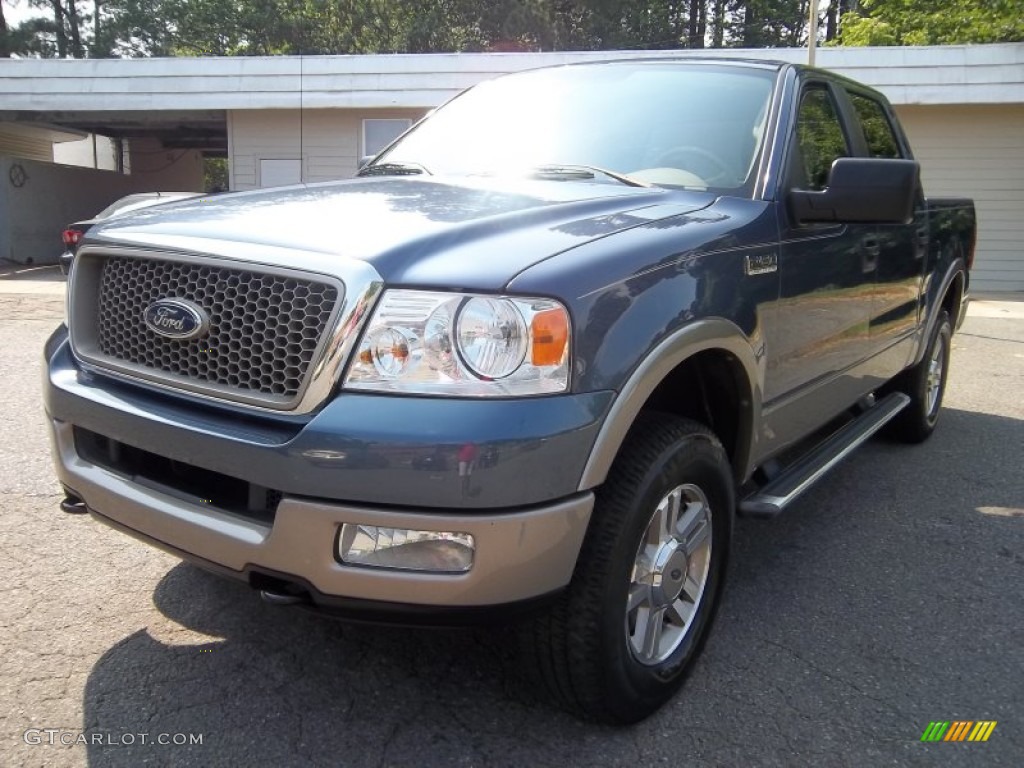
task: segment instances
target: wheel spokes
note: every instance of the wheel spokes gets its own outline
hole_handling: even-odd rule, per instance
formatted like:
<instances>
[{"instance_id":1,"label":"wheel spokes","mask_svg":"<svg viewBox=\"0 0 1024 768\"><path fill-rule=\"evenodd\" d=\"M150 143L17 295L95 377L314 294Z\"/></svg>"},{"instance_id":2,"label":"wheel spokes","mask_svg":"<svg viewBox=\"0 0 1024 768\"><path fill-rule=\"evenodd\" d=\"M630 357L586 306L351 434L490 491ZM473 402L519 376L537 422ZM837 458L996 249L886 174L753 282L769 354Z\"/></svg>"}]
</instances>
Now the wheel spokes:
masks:
<instances>
[{"instance_id":1,"label":"wheel spokes","mask_svg":"<svg viewBox=\"0 0 1024 768\"><path fill-rule=\"evenodd\" d=\"M693 616L695 604L679 598L669 607L668 614L669 621L682 629L686 628Z\"/></svg>"},{"instance_id":2,"label":"wheel spokes","mask_svg":"<svg viewBox=\"0 0 1024 768\"><path fill-rule=\"evenodd\" d=\"M638 651L641 657L648 660L652 660L658 657L659 648L664 626L665 606L654 608L648 607L639 608L634 635L634 646Z\"/></svg>"},{"instance_id":3,"label":"wheel spokes","mask_svg":"<svg viewBox=\"0 0 1024 768\"><path fill-rule=\"evenodd\" d=\"M673 531L675 538L680 541L685 541L689 536L694 527L703 519L704 505L699 501L690 501L685 504L683 510Z\"/></svg>"},{"instance_id":4,"label":"wheel spokes","mask_svg":"<svg viewBox=\"0 0 1024 768\"><path fill-rule=\"evenodd\" d=\"M626 601L625 621L628 644L636 659L644 664L656 664L666 659L679 648L690 630L702 600L711 561L712 536L711 511L706 495L697 485L683 483L665 494L653 511L634 559Z\"/></svg>"},{"instance_id":5,"label":"wheel spokes","mask_svg":"<svg viewBox=\"0 0 1024 768\"><path fill-rule=\"evenodd\" d=\"M690 604L695 604L699 598L701 593L702 584L696 580L688 573L683 583L681 594L686 596Z\"/></svg>"},{"instance_id":6,"label":"wheel spokes","mask_svg":"<svg viewBox=\"0 0 1024 768\"><path fill-rule=\"evenodd\" d=\"M681 488L677 488L661 500L646 533L645 539L649 544L660 545L674 536L679 517L682 504L682 495Z\"/></svg>"},{"instance_id":7,"label":"wheel spokes","mask_svg":"<svg viewBox=\"0 0 1024 768\"><path fill-rule=\"evenodd\" d=\"M941 392L943 369L944 355L944 351L940 344L938 345L930 361L926 381L926 394L928 405L928 412L930 416L936 409L940 392Z\"/></svg>"},{"instance_id":8,"label":"wheel spokes","mask_svg":"<svg viewBox=\"0 0 1024 768\"><path fill-rule=\"evenodd\" d=\"M631 614L644 604L650 605L650 585L642 583L635 583L631 585L627 602L627 614Z\"/></svg>"},{"instance_id":9,"label":"wheel spokes","mask_svg":"<svg viewBox=\"0 0 1024 768\"><path fill-rule=\"evenodd\" d=\"M687 527L680 532L679 539L688 558L699 550L708 542L711 533L710 522L707 517L706 510L702 504L694 503L688 506L695 509Z\"/></svg>"}]
</instances>

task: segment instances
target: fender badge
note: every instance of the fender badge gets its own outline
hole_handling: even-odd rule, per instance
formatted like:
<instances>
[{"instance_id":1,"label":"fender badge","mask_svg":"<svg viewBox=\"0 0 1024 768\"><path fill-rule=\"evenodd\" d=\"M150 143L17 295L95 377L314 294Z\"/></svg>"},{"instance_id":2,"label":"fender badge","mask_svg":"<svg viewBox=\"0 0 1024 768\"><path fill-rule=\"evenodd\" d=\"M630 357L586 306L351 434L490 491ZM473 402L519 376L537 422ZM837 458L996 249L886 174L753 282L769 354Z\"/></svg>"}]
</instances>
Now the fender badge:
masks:
<instances>
[{"instance_id":1,"label":"fender badge","mask_svg":"<svg viewBox=\"0 0 1024 768\"><path fill-rule=\"evenodd\" d=\"M778 268L778 257L776 252L770 252L757 255L746 254L745 259L745 271L746 275L751 276L776 272Z\"/></svg>"}]
</instances>

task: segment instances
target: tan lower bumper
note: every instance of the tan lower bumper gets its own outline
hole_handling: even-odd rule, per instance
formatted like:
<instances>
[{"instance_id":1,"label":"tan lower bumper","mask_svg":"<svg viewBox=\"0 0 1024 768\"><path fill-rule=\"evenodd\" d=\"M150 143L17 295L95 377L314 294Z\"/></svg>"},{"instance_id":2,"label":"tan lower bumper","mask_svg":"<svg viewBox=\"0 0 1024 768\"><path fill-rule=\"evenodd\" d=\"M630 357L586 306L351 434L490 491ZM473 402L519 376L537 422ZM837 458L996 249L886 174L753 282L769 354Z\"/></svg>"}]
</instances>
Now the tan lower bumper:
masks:
<instances>
[{"instance_id":1,"label":"tan lower bumper","mask_svg":"<svg viewBox=\"0 0 1024 768\"><path fill-rule=\"evenodd\" d=\"M243 575L252 566L302 578L326 595L399 603L459 607L498 605L536 597L564 587L571 578L593 506L593 494L582 494L544 507L505 513L444 514L375 509L285 497L279 504L273 526L209 507L190 503L133 482L121 476L83 460L75 450L71 425L54 420L52 436L57 469L61 482L82 497L88 507L114 523L166 547ZM436 574L346 566L334 558L335 535L343 523L472 533L477 545L472 569L464 574Z\"/></svg>"}]
</instances>

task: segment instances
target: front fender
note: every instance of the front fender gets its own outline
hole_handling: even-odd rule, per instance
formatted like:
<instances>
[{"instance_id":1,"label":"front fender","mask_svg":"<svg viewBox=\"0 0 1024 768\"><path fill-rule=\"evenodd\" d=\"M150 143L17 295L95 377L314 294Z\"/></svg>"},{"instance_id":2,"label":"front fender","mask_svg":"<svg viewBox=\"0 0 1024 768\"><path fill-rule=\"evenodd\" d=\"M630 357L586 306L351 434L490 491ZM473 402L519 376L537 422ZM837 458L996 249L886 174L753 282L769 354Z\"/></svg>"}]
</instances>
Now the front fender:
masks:
<instances>
[{"instance_id":1,"label":"front fender","mask_svg":"<svg viewBox=\"0 0 1024 768\"><path fill-rule=\"evenodd\" d=\"M709 350L721 350L734 358L744 372L746 392L741 389L740 424L734 459L734 471L740 479L746 478L752 470L750 464L757 436L755 425L760 422L763 372L752 345L737 325L723 318L705 318L683 327L666 338L640 363L627 380L614 401L598 433L579 484L579 490L588 490L603 482L629 430L643 407L659 384L678 366L693 355Z\"/></svg>"}]
</instances>

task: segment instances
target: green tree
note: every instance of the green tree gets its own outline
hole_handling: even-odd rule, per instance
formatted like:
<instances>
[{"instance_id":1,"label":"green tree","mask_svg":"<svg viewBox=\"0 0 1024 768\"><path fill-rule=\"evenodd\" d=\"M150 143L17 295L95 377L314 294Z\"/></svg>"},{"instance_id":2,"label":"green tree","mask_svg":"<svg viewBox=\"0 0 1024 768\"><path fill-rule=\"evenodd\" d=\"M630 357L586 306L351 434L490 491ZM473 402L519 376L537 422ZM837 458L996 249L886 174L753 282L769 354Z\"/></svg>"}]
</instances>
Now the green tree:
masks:
<instances>
[{"instance_id":1,"label":"green tree","mask_svg":"<svg viewBox=\"0 0 1024 768\"><path fill-rule=\"evenodd\" d=\"M786 47L806 44L808 0L24 0L46 15L4 32L0 15L0 55L6 50L20 55L66 57L314 54L518 50L546 50L673 49L715 47ZM885 16L875 19L873 8L925 0L863 0L869 12L857 14L858 0L820 0L826 39L835 39L845 18L856 15L850 38L864 37L864 25L871 25L873 40L880 25L893 25Z\"/></svg>"},{"instance_id":2,"label":"green tree","mask_svg":"<svg viewBox=\"0 0 1024 768\"><path fill-rule=\"evenodd\" d=\"M933 0L861 0L859 9L850 11L842 16L839 40L841 44L854 46L875 45L927 45L1014 42L1024 40L1024 4L1019 0L945 0L940 3Z\"/></svg>"},{"instance_id":3,"label":"green tree","mask_svg":"<svg viewBox=\"0 0 1024 768\"><path fill-rule=\"evenodd\" d=\"M0 0L0 58L4 58L9 57L11 52L10 45L10 34L4 12L3 4L2 0Z\"/></svg>"}]
</instances>

